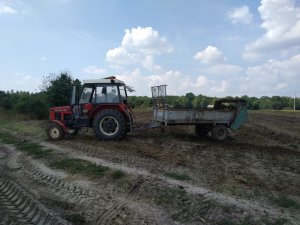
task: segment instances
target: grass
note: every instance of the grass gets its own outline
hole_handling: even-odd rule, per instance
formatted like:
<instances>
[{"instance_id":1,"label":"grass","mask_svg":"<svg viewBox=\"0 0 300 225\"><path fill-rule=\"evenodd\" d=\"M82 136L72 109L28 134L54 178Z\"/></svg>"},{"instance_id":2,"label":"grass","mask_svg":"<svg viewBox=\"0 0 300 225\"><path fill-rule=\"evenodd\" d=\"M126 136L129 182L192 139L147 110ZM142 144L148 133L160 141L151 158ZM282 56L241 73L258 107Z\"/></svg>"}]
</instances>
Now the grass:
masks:
<instances>
[{"instance_id":1,"label":"grass","mask_svg":"<svg viewBox=\"0 0 300 225\"><path fill-rule=\"evenodd\" d=\"M165 176L178 180L191 180L191 178L186 174L181 174L173 172L168 172L164 174Z\"/></svg>"},{"instance_id":2,"label":"grass","mask_svg":"<svg viewBox=\"0 0 300 225\"><path fill-rule=\"evenodd\" d=\"M33 143L28 142L24 142L22 143L18 143L16 147L20 150L25 152L37 159L40 158L45 158L49 156L51 154L52 150L48 149L45 150L41 145Z\"/></svg>"},{"instance_id":3,"label":"grass","mask_svg":"<svg viewBox=\"0 0 300 225\"><path fill-rule=\"evenodd\" d=\"M112 178L115 179L120 179L124 177L125 175L125 173L124 172L120 170L117 170L112 173Z\"/></svg>"},{"instance_id":4,"label":"grass","mask_svg":"<svg viewBox=\"0 0 300 225\"><path fill-rule=\"evenodd\" d=\"M82 225L86 223L86 221L83 215L79 214L69 214L65 216L65 219L75 225Z\"/></svg>"},{"instance_id":5,"label":"grass","mask_svg":"<svg viewBox=\"0 0 300 225\"><path fill-rule=\"evenodd\" d=\"M4 132L0 132L0 139L3 143L8 144L16 144L19 142L9 134Z\"/></svg>"},{"instance_id":6,"label":"grass","mask_svg":"<svg viewBox=\"0 0 300 225\"><path fill-rule=\"evenodd\" d=\"M8 133L0 132L0 139L3 143L8 144L12 144L19 150L23 151L37 159L39 158L43 158L47 157L51 154L52 150L48 149L45 150L44 147L38 144L33 143L29 142L23 142L18 140Z\"/></svg>"},{"instance_id":7,"label":"grass","mask_svg":"<svg viewBox=\"0 0 300 225\"><path fill-rule=\"evenodd\" d=\"M93 177L99 177L104 175L104 173L109 169L106 167L104 167L100 165L97 165L88 161L80 159L72 158L67 158L57 161L53 162L50 166L57 169L61 169L66 170L69 172L73 174L82 174Z\"/></svg>"},{"instance_id":8,"label":"grass","mask_svg":"<svg viewBox=\"0 0 300 225\"><path fill-rule=\"evenodd\" d=\"M289 221L288 219L284 218L278 218L273 221L268 220L270 219L263 219L263 222L267 225L284 225L288 223Z\"/></svg>"},{"instance_id":9,"label":"grass","mask_svg":"<svg viewBox=\"0 0 300 225\"><path fill-rule=\"evenodd\" d=\"M285 195L282 195L280 196L274 200L275 203L280 206L285 208L289 208L300 209L300 204L296 201L293 199L292 199Z\"/></svg>"},{"instance_id":10,"label":"grass","mask_svg":"<svg viewBox=\"0 0 300 225\"><path fill-rule=\"evenodd\" d=\"M237 223L227 219L223 219L225 220L219 222L218 225L253 225L253 223L247 221L243 221L239 223Z\"/></svg>"},{"instance_id":11,"label":"grass","mask_svg":"<svg viewBox=\"0 0 300 225\"><path fill-rule=\"evenodd\" d=\"M295 110L297 111L291 110L274 110L268 109L270 110L250 110L250 114L261 114L265 115L282 116L293 117L300 118L300 110Z\"/></svg>"}]
</instances>

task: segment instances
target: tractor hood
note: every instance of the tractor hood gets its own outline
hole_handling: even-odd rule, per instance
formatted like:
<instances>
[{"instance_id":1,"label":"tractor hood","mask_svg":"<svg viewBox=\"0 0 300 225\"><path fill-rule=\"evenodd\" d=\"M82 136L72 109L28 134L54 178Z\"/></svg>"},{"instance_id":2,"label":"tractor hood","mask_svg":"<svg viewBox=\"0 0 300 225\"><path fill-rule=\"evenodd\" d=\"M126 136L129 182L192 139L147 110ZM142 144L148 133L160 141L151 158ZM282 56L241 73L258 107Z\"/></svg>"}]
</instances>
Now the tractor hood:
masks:
<instances>
[{"instance_id":1,"label":"tractor hood","mask_svg":"<svg viewBox=\"0 0 300 225\"><path fill-rule=\"evenodd\" d=\"M51 106L50 111L59 112L66 112L71 111L71 107L69 106L61 106L59 107L52 107Z\"/></svg>"}]
</instances>

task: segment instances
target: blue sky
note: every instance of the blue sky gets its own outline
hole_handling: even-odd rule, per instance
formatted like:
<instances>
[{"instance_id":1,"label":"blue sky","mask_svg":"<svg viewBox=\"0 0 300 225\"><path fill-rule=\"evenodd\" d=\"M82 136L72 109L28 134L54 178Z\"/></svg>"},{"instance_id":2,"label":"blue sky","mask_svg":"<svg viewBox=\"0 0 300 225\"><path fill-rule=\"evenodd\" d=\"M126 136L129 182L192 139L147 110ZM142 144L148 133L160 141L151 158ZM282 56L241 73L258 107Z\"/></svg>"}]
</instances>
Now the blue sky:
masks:
<instances>
[{"instance_id":1,"label":"blue sky","mask_svg":"<svg viewBox=\"0 0 300 225\"><path fill-rule=\"evenodd\" d=\"M168 84L168 94L184 94L188 92L213 96L242 95L258 96L269 95L285 95L289 96L300 95L300 4L298 0L225 0L146 0L142 1L130 0L85 1L81 0L0 0L0 90L13 90L39 91L44 76L66 70L70 71L74 77L80 79L99 78L109 75L115 75L136 89L136 95L150 95L151 85Z\"/></svg>"}]
</instances>

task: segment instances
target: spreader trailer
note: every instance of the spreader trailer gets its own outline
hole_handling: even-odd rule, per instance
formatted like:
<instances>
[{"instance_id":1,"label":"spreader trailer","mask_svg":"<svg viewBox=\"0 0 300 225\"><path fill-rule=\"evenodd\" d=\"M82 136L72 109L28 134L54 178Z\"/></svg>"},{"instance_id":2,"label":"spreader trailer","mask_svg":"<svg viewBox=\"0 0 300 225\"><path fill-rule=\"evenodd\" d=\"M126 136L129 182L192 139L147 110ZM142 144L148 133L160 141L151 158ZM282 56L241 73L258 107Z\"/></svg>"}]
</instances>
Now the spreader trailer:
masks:
<instances>
[{"instance_id":1,"label":"spreader trailer","mask_svg":"<svg viewBox=\"0 0 300 225\"><path fill-rule=\"evenodd\" d=\"M162 123L161 125L169 126L174 125L195 125L195 134L199 137L206 136L210 131L213 138L217 140L221 141L226 139L228 135L228 128L235 131L239 129L242 125L248 118L247 112L246 101L238 98L232 99L225 98L216 100L213 108L187 109L180 109L172 108L167 104L166 97L166 89L167 85L161 85L159 86L155 86L151 88L152 92L153 110L153 121Z\"/></svg>"},{"instance_id":2,"label":"spreader trailer","mask_svg":"<svg viewBox=\"0 0 300 225\"><path fill-rule=\"evenodd\" d=\"M200 137L207 135L209 131L216 140L225 140L228 134L227 128L237 130L247 119L246 101L239 99L230 100L228 99L221 99L216 101L213 109L178 109L170 108L166 101L166 85L152 87L153 113L153 117L152 122L138 127L135 124L133 112L129 103L127 95L128 91L133 91L132 87L126 86L124 82L113 77L107 77L107 78L91 80L85 80L81 92L79 92L79 87L74 86L71 97L70 105L50 108L50 122L46 130L47 135L50 140L60 140L66 135L76 135L81 128L93 128L98 138L102 140L118 140L122 138L129 132L170 125L195 125L196 134Z\"/></svg>"}]
</instances>

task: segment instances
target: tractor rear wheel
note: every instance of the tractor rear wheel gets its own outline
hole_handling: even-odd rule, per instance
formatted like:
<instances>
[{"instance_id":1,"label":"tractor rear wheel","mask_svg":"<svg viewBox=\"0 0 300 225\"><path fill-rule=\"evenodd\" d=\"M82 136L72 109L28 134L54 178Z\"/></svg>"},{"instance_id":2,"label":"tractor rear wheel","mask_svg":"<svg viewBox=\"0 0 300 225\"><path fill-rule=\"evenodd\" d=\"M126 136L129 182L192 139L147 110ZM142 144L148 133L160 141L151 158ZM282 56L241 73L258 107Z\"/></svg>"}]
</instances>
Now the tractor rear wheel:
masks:
<instances>
[{"instance_id":1,"label":"tractor rear wheel","mask_svg":"<svg viewBox=\"0 0 300 225\"><path fill-rule=\"evenodd\" d=\"M211 133L213 138L219 141L223 141L227 138L228 134L228 130L226 126L221 124L216 125L214 128L213 128Z\"/></svg>"},{"instance_id":2,"label":"tractor rear wheel","mask_svg":"<svg viewBox=\"0 0 300 225\"><path fill-rule=\"evenodd\" d=\"M94 120L94 127L96 134L99 139L106 140L117 140L121 139L125 135L127 127L127 122L122 113L116 110L110 109L106 109L99 113Z\"/></svg>"},{"instance_id":3,"label":"tractor rear wheel","mask_svg":"<svg viewBox=\"0 0 300 225\"><path fill-rule=\"evenodd\" d=\"M62 128L59 124L55 123L53 123L53 122L49 124L46 131L47 135L50 140L54 140L55 141L63 139L63 138L65 134L65 133Z\"/></svg>"}]
</instances>

